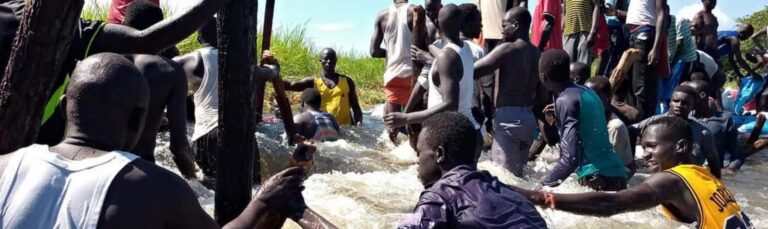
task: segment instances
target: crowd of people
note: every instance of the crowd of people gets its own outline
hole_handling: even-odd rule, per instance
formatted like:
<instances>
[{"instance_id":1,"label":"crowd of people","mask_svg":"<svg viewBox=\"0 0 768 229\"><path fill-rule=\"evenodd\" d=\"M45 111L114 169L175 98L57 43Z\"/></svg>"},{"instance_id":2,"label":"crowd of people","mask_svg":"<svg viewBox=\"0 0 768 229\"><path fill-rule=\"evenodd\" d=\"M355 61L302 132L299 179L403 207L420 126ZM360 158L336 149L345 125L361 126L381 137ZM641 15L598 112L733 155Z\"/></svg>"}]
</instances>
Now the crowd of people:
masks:
<instances>
[{"instance_id":1,"label":"crowd of people","mask_svg":"<svg viewBox=\"0 0 768 229\"><path fill-rule=\"evenodd\" d=\"M377 15L369 53L375 58L386 58L384 120L391 140L402 134L409 135L418 159L418 177L425 187L413 211L398 224L398 228L547 228L547 224L535 206L588 215L606 216L660 206L667 217L704 228L754 228L731 191L719 181L722 171L737 171L756 149L739 144L739 126L759 112L768 111L768 93L760 83L750 97L734 105L724 87L727 79L723 61L728 61L740 87L751 81L764 81L758 71L768 60L764 42L768 28L755 33L751 24L739 24L735 31L722 31L713 12L717 0L702 0L702 10L691 19L672 16L666 0L540 0L531 14L526 0L479 0L459 5L427 0L420 6L397 0ZM218 151L219 59L215 13L230 1L206 0L177 17L165 20L157 0L113 0L108 22L79 19L66 63L48 98L36 144L0 156L0 223L7 228L95 227L188 228L214 228L219 226L203 211L188 184L182 178L154 164L156 138L165 122L170 133L170 150L181 175L188 180L200 180L207 188L215 188ZM338 56L332 48L324 48L317 56L323 71L299 80L282 82L286 90L300 92L300 113L292 117L300 140L329 141L344 138L339 126L364 124L354 79L336 71ZM306 228L334 228L333 224L304 204L301 183L309 171L302 167L291 167L267 179L244 211L225 228L258 228L270 212L282 214ZM560 158L536 188L512 187L476 166L486 144L492 161L518 177L528 177L526 165L537 157L545 145L555 146ZM0 3L0 34L15 34L25 0L11 0ZM281 72L279 60L267 52L255 72L259 80L271 80ZM593 193L561 194L549 192L574 174L578 184L594 189ZM183 55L172 46L196 31L201 48ZM653 173L639 184L628 185L628 181L638 170ZM8 61L12 36L2 36L2 59ZM754 40L757 48L742 54L741 41ZM188 112L193 113L194 127L191 139L187 139ZM419 12L425 12L423 24L415 24ZM423 40L430 45L426 48L416 45ZM638 144L642 150L640 158L635 157ZM196 177L196 164L204 176Z\"/></svg>"}]
</instances>

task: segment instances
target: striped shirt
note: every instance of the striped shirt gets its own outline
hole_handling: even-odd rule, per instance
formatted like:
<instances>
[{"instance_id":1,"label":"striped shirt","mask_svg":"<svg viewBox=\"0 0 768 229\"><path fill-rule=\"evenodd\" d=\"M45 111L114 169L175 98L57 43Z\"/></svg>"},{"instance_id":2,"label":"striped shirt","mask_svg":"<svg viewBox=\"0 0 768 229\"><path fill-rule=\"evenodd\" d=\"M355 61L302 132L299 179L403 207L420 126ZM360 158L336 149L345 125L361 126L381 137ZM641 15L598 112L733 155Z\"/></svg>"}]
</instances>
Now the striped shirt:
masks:
<instances>
[{"instance_id":1,"label":"striped shirt","mask_svg":"<svg viewBox=\"0 0 768 229\"><path fill-rule=\"evenodd\" d=\"M690 28L690 21L684 18L680 18L677 22L677 42L682 40L681 47L682 45L681 53L677 53L678 59L684 62L692 62L696 60L697 55L696 48Z\"/></svg>"},{"instance_id":2,"label":"striped shirt","mask_svg":"<svg viewBox=\"0 0 768 229\"><path fill-rule=\"evenodd\" d=\"M593 22L592 18L594 7L592 0L565 0L564 8L565 10L565 18L563 31L563 35L568 36L576 33L585 32L590 32L592 28L592 24Z\"/></svg>"},{"instance_id":3,"label":"striped shirt","mask_svg":"<svg viewBox=\"0 0 768 229\"><path fill-rule=\"evenodd\" d=\"M666 35L668 44L667 46L669 59L670 64L674 65L677 61L676 56L675 57L677 50L678 47L676 42L677 36L677 27L675 17L674 15L670 15L669 23L668 27L668 31Z\"/></svg>"}]
</instances>

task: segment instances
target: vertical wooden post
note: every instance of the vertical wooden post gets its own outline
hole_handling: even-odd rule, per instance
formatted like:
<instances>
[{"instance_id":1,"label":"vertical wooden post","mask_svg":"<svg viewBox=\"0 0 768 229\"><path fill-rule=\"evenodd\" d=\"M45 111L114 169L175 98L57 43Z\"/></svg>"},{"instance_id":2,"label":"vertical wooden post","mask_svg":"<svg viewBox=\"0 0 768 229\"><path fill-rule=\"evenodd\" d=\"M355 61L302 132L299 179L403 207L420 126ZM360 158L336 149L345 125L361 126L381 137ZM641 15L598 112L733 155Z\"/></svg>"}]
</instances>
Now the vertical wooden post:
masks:
<instances>
[{"instance_id":1,"label":"vertical wooden post","mask_svg":"<svg viewBox=\"0 0 768 229\"><path fill-rule=\"evenodd\" d=\"M27 0L6 69L0 85L0 154L8 153L34 142L40 127L44 105L56 79L61 70L68 53L74 34L76 24L83 6L83 0L61 1Z\"/></svg>"},{"instance_id":2,"label":"vertical wooden post","mask_svg":"<svg viewBox=\"0 0 768 229\"><path fill-rule=\"evenodd\" d=\"M233 0L218 14L219 54L219 94L220 98L219 119L220 137L218 141L219 152L217 166L217 177L215 205L215 214L218 224L223 225L235 218L244 210L251 198L251 192L253 180L260 181L260 177L254 178L254 166L258 170L259 165L258 160L259 156L257 143L255 139L255 125L253 111L253 104L252 82L254 78L252 71L256 56L255 49L258 1L251 0Z\"/></svg>"}]
</instances>

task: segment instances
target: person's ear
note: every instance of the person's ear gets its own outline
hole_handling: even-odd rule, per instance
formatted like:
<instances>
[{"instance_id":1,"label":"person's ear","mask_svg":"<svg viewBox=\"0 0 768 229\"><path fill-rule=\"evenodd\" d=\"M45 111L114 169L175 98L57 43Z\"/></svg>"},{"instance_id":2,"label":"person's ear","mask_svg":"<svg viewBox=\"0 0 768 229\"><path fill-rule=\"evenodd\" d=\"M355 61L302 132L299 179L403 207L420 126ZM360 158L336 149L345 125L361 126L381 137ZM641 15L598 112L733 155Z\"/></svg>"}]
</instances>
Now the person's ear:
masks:
<instances>
[{"instance_id":1,"label":"person's ear","mask_svg":"<svg viewBox=\"0 0 768 229\"><path fill-rule=\"evenodd\" d=\"M701 97L699 98L705 99L703 98L707 98L707 93L705 92L700 92L699 96Z\"/></svg>"},{"instance_id":2,"label":"person's ear","mask_svg":"<svg viewBox=\"0 0 768 229\"><path fill-rule=\"evenodd\" d=\"M441 165L445 162L446 158L445 151L443 147L444 146L438 146L435 150L435 157L437 164Z\"/></svg>"},{"instance_id":3,"label":"person's ear","mask_svg":"<svg viewBox=\"0 0 768 229\"><path fill-rule=\"evenodd\" d=\"M683 139L679 139L676 144L675 151L676 155L681 155L685 153L686 152L690 152L690 148L689 150L690 145L688 141L689 140Z\"/></svg>"}]
</instances>

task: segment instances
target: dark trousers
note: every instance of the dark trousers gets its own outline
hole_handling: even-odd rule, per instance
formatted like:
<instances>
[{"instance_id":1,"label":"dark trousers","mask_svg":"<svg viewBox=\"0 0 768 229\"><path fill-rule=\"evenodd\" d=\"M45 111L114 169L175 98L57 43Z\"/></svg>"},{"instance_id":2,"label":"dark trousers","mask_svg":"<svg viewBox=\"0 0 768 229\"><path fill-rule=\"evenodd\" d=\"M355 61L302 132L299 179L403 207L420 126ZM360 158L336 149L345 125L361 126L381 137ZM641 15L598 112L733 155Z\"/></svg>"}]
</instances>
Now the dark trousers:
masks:
<instances>
[{"instance_id":1,"label":"dark trousers","mask_svg":"<svg viewBox=\"0 0 768 229\"><path fill-rule=\"evenodd\" d=\"M217 160L219 154L218 141L220 137L220 133L219 128L215 128L192 143L195 151L195 160L205 176L209 178L216 178ZM257 168L261 167L254 164L253 176L254 180L259 177L259 171ZM254 163L259 159L254 158Z\"/></svg>"},{"instance_id":2,"label":"dark trousers","mask_svg":"<svg viewBox=\"0 0 768 229\"><path fill-rule=\"evenodd\" d=\"M612 72L618 64L622 56L624 51L626 51L629 45L628 37L626 32L624 26L609 26L608 28L611 40L611 45L610 50L602 53L598 72L596 73L599 75L603 75L607 77L611 76Z\"/></svg>"},{"instance_id":3,"label":"dark trousers","mask_svg":"<svg viewBox=\"0 0 768 229\"><path fill-rule=\"evenodd\" d=\"M655 108L659 102L658 93L658 78L655 65L648 65L648 55L653 47L654 43L655 33L652 29L651 31L633 32L631 35L630 42L633 48L641 50L639 58L634 61L632 69L632 87L635 105L643 119L653 116L655 113ZM667 50L659 50L663 51Z\"/></svg>"}]
</instances>

